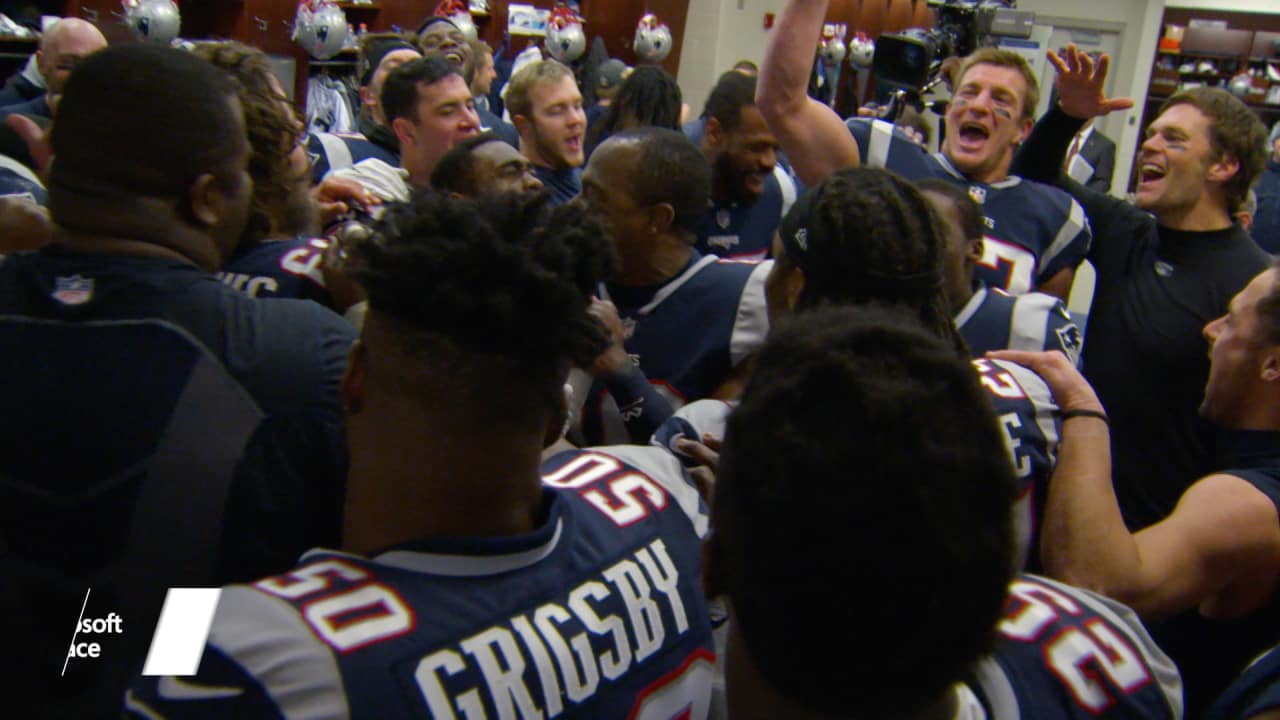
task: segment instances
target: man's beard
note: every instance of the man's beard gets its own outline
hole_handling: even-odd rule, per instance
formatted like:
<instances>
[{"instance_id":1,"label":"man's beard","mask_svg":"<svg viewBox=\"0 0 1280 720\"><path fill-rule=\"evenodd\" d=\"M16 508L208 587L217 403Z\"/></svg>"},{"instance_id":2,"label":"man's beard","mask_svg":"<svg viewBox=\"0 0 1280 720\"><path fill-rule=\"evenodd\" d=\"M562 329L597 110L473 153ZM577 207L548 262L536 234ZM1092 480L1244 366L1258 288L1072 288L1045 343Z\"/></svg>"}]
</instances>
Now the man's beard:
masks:
<instances>
[{"instance_id":1,"label":"man's beard","mask_svg":"<svg viewBox=\"0 0 1280 720\"><path fill-rule=\"evenodd\" d=\"M760 195L751 191L746 185L746 178L750 172L736 166L728 153L722 153L716 158L714 171L715 177L723 179L722 189L728 194L730 202L737 205L748 207L752 205L759 199Z\"/></svg>"}]
</instances>

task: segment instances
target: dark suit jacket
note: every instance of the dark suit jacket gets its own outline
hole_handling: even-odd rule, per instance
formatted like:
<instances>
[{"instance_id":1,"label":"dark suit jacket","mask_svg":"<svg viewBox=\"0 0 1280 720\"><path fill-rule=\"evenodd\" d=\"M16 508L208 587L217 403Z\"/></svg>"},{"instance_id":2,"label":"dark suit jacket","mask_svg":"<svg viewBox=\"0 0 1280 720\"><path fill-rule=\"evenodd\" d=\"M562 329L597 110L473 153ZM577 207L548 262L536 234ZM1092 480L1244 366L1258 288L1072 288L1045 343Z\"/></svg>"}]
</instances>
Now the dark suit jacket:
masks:
<instances>
[{"instance_id":1,"label":"dark suit jacket","mask_svg":"<svg viewBox=\"0 0 1280 720\"><path fill-rule=\"evenodd\" d=\"M1087 138L1078 154L1093 168L1092 174L1081 183L1093 190L1104 193L1110 192L1115 163L1116 146L1113 141L1095 129Z\"/></svg>"}]
</instances>

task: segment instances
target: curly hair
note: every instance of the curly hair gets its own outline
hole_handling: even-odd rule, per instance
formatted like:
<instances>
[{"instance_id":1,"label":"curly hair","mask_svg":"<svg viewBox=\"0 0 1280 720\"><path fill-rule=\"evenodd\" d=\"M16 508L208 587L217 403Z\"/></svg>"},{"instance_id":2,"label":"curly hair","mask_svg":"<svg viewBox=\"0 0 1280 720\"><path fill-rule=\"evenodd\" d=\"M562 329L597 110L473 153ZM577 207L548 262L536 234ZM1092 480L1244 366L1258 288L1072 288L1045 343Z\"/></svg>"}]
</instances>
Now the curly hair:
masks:
<instances>
[{"instance_id":1,"label":"curly hair","mask_svg":"<svg viewBox=\"0 0 1280 720\"><path fill-rule=\"evenodd\" d=\"M967 346L955 328L942 283L942 269L947 250L945 227L926 197L911 183L884 169L848 168L833 173L803 195L778 226L785 253L777 262L798 267L804 274L804 285L796 310L832 304L850 305L872 303L895 305L911 311L923 325L948 342L964 357L970 357ZM797 242L797 235L803 235L804 243Z\"/></svg>"},{"instance_id":2,"label":"curly hair","mask_svg":"<svg viewBox=\"0 0 1280 720\"><path fill-rule=\"evenodd\" d=\"M613 251L601 224L578 203L550 208L544 195L508 194L466 200L424 190L408 203L389 207L370 239L354 247L353 277L367 290L371 314L392 325L405 348L438 378L423 396L446 394L464 404L468 420L506 426L556 411L561 402L564 376L571 364L586 366L607 346L607 331L587 313L590 292L614 267Z\"/></svg>"},{"instance_id":3,"label":"curly hair","mask_svg":"<svg viewBox=\"0 0 1280 720\"><path fill-rule=\"evenodd\" d=\"M309 177L297 175L290 163L290 154L301 131L298 119L289 106L288 99L273 89L269 81L273 74L265 52L240 43L231 41L199 44L193 52L238 80L240 102L244 113L251 153L249 172L254 184L249 220L245 230L245 238L260 239L282 232L290 234L302 228L294 228L292 207L300 183L308 185Z\"/></svg>"},{"instance_id":4,"label":"curly hair","mask_svg":"<svg viewBox=\"0 0 1280 720\"><path fill-rule=\"evenodd\" d=\"M731 599L736 625L754 665L776 693L809 710L841 717L912 717L940 697L992 645L1014 564L1014 537L1009 510L1015 496L1015 482L995 413L970 364L907 313L884 307L827 307L793 315L771 332L736 410L730 415L721 456L712 516L715 568Z\"/></svg>"}]
</instances>

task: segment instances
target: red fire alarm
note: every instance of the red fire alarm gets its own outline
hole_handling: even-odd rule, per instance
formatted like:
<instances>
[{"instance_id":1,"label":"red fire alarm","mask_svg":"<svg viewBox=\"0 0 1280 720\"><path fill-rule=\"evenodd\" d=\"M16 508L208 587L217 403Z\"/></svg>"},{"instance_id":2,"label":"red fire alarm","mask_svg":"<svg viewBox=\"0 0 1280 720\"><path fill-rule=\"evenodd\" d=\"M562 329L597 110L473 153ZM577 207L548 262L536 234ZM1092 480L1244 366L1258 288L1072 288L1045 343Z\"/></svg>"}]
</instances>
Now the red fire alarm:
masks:
<instances>
[{"instance_id":1,"label":"red fire alarm","mask_svg":"<svg viewBox=\"0 0 1280 720\"><path fill-rule=\"evenodd\" d=\"M771 12L767 12L764 16L763 25L764 29L770 29L773 27L775 19L775 13Z\"/></svg>"}]
</instances>

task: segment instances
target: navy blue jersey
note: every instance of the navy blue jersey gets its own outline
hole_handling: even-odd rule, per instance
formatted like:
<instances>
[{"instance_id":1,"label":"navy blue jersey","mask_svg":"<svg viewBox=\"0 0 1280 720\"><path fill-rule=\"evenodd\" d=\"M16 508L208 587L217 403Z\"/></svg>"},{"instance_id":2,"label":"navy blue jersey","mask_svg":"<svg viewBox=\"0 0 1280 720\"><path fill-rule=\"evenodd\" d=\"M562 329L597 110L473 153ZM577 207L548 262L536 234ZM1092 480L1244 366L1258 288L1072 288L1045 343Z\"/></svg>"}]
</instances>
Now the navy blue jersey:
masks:
<instances>
[{"instance_id":1,"label":"navy blue jersey","mask_svg":"<svg viewBox=\"0 0 1280 720\"><path fill-rule=\"evenodd\" d=\"M346 362L346 353L357 334L354 328L333 312L312 302L284 299L258 301L223 285L215 276L186 261L158 258L81 254L53 244L34 252L9 255L0 266L0 313L71 322L78 321L155 318L180 326L206 346L250 393L266 413L319 412L340 426L343 416L338 387Z\"/></svg>"},{"instance_id":2,"label":"navy blue jersey","mask_svg":"<svg viewBox=\"0 0 1280 720\"><path fill-rule=\"evenodd\" d=\"M677 446L677 442L682 438L701 442L704 436L709 436L719 441L723 440L729 416L736 406L736 402L714 399L704 399L689 403L681 407L656 430L651 438L651 444L662 447L671 452L686 466L694 466L698 464L692 457L685 454Z\"/></svg>"},{"instance_id":3,"label":"navy blue jersey","mask_svg":"<svg viewBox=\"0 0 1280 720\"><path fill-rule=\"evenodd\" d=\"M513 147L519 150L519 135L514 125L506 122L502 118L486 109L477 106L475 109L481 125L480 132L491 132L499 138Z\"/></svg>"},{"instance_id":4,"label":"navy blue jersey","mask_svg":"<svg viewBox=\"0 0 1280 720\"><path fill-rule=\"evenodd\" d=\"M328 240L323 238L298 238L291 240L261 242L243 248L228 261L218 276L224 283L253 297L279 297L309 299L332 308L333 300L326 287L321 269L324 253L328 247Z\"/></svg>"},{"instance_id":5,"label":"navy blue jersey","mask_svg":"<svg viewBox=\"0 0 1280 720\"><path fill-rule=\"evenodd\" d=\"M1033 569L1039 566L1038 541L1050 476L1055 465L1060 435L1060 422L1057 416L1058 409L1047 386L1040 377L1023 367L1009 362L991 359L975 359L973 363L982 385L991 399L1017 478L1017 499L1014 510L1014 524L1021 566Z\"/></svg>"},{"instance_id":6,"label":"navy blue jersey","mask_svg":"<svg viewBox=\"0 0 1280 720\"><path fill-rule=\"evenodd\" d=\"M25 199L42 206L47 206L48 202L47 192L38 177L26 166L6 156L0 155L0 197Z\"/></svg>"},{"instance_id":7,"label":"navy blue jersey","mask_svg":"<svg viewBox=\"0 0 1280 720\"><path fill-rule=\"evenodd\" d=\"M1075 268L1087 255L1091 242L1091 232L1083 209L1071 196L1059 189L1013 176L991 184L971 180L958 171L943 154L931 154L899 129L882 120L855 118L846 123L858 145L864 165L891 170L908 179L940 178L966 187L971 197L982 206L986 228L983 256L977 268L977 276L990 286L1019 295L1038 286L1064 269Z\"/></svg>"},{"instance_id":8,"label":"navy blue jersey","mask_svg":"<svg viewBox=\"0 0 1280 720\"><path fill-rule=\"evenodd\" d=\"M693 400L709 396L726 380L734 369L761 346L768 329L763 286L772 264L723 260L694 253L689 265L673 279L658 287L624 288L610 284L604 294L614 302L623 321L626 351L675 409ZM583 430L588 444L623 443L628 438L618 409L601 382L594 383L584 407Z\"/></svg>"},{"instance_id":9,"label":"navy blue jersey","mask_svg":"<svg viewBox=\"0 0 1280 720\"><path fill-rule=\"evenodd\" d=\"M570 202L581 193L581 178L582 168L554 170L535 165L533 169L535 174L543 184L545 189L549 193L551 205L559 205Z\"/></svg>"},{"instance_id":10,"label":"navy blue jersey","mask_svg":"<svg viewBox=\"0 0 1280 720\"><path fill-rule=\"evenodd\" d=\"M769 256L775 228L796 199L796 187L791 178L781 166L775 166L773 173L767 178L762 193L753 204L746 206L736 204L720 205L711 199L698 225L696 247L699 252L735 259L762 260Z\"/></svg>"},{"instance_id":11,"label":"navy blue jersey","mask_svg":"<svg viewBox=\"0 0 1280 720\"><path fill-rule=\"evenodd\" d=\"M400 153L373 142L360 133L310 133L307 142L307 152L311 162L312 184L318 184L330 171L351 167L357 163L370 158L377 158L394 167L400 167Z\"/></svg>"},{"instance_id":12,"label":"navy blue jersey","mask_svg":"<svg viewBox=\"0 0 1280 720\"><path fill-rule=\"evenodd\" d=\"M322 550L309 552L291 573L223 590L198 674L193 679L142 677L126 700L126 710L138 717L277 717L310 716L368 718L706 718L715 659L707 606L701 589L699 527L705 530L706 515L691 484L677 462L659 449L642 447L564 452L548 460L543 469L548 511L544 524L529 535L504 538L434 538L399 546L369 558ZM221 688L200 701L189 699L195 686Z\"/></svg>"},{"instance_id":13,"label":"navy blue jersey","mask_svg":"<svg viewBox=\"0 0 1280 720\"><path fill-rule=\"evenodd\" d=\"M1211 707L1204 716L1204 720L1248 720L1258 714L1270 710L1280 709L1280 645L1257 658Z\"/></svg>"},{"instance_id":14,"label":"navy blue jersey","mask_svg":"<svg viewBox=\"0 0 1280 720\"><path fill-rule=\"evenodd\" d=\"M1073 364L1078 366L1083 344L1083 335L1060 299L1050 295L1034 292L1013 296L1003 291L981 286L954 318L955 325L969 346L974 357L983 357L988 351L1007 349L1033 351L1061 351Z\"/></svg>"},{"instance_id":15,"label":"navy blue jersey","mask_svg":"<svg viewBox=\"0 0 1280 720\"><path fill-rule=\"evenodd\" d=\"M1102 718L1106 720L1175 720L1182 717L1182 688L1177 668L1156 645L1131 609L1104 596L1026 573L1012 581L994 652L975 666L966 687L980 704L973 716L997 720L1062 720Z\"/></svg>"},{"instance_id":16,"label":"navy blue jersey","mask_svg":"<svg viewBox=\"0 0 1280 720\"><path fill-rule=\"evenodd\" d=\"M1055 465L1060 434L1057 408L1047 386L1039 376L1017 364L991 359L976 359L973 363L982 385L992 401L1017 479L1017 500L1013 512L1019 567L1038 567L1038 540L1050 475ZM683 405L655 431L650 443L667 449L687 465L697 464L675 446L680 438L700 440L705 434L722 441L728 419L735 405L721 400L705 399Z\"/></svg>"}]
</instances>

